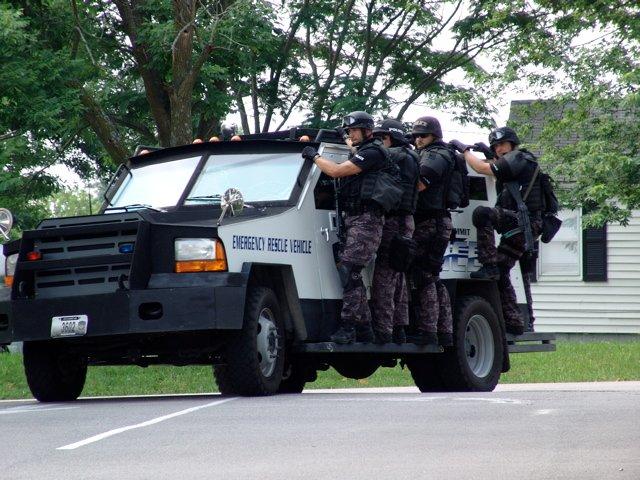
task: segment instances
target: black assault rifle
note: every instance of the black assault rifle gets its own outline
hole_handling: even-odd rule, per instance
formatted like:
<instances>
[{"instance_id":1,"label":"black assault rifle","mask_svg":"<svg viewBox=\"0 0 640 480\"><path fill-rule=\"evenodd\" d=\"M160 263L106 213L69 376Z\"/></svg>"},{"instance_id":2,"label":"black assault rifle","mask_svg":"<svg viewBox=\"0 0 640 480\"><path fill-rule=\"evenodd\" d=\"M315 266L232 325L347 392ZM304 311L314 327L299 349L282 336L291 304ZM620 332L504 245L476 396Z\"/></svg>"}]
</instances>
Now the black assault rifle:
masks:
<instances>
[{"instance_id":1,"label":"black assault rifle","mask_svg":"<svg viewBox=\"0 0 640 480\"><path fill-rule=\"evenodd\" d=\"M524 195L521 195L518 182L506 182L505 185L511 195L516 202L517 206L516 216L517 216L518 227L509 231L504 234L506 239L514 235L523 232L525 241L524 250L524 257L529 258L534 255L534 239L531 227L529 212L526 206L525 202L529 195L537 177L539 172L539 165L536 165L536 168Z\"/></svg>"}]
</instances>

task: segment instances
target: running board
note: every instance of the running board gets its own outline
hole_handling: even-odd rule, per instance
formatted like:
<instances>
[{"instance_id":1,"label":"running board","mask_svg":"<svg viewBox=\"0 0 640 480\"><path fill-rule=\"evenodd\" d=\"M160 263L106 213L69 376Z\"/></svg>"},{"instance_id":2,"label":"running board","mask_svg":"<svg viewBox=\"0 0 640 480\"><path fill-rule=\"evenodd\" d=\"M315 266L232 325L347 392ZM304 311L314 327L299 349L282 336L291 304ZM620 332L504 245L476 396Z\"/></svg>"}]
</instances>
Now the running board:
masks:
<instances>
[{"instance_id":1,"label":"running board","mask_svg":"<svg viewBox=\"0 0 640 480\"><path fill-rule=\"evenodd\" d=\"M401 344L391 343L383 344L363 343L339 344L332 342L321 342L317 343L305 343L292 346L295 353L328 354L340 353L351 354L361 354L365 353L380 354L413 354L440 353L444 351L443 347L428 345L418 345L410 343Z\"/></svg>"},{"instance_id":2,"label":"running board","mask_svg":"<svg viewBox=\"0 0 640 480\"><path fill-rule=\"evenodd\" d=\"M554 342L556 338L554 333L525 332L524 334L517 336L507 333L506 336L509 352L511 353L551 352L556 350L556 346Z\"/></svg>"}]
</instances>

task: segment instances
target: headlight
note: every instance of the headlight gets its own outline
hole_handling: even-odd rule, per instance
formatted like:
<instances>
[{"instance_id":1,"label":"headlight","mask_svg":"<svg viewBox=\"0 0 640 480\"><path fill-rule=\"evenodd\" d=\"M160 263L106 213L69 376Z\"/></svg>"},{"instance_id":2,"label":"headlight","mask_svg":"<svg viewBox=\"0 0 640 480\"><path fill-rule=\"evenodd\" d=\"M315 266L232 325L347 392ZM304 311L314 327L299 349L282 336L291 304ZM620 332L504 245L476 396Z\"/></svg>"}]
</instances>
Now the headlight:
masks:
<instances>
[{"instance_id":1,"label":"headlight","mask_svg":"<svg viewBox=\"0 0 640 480\"><path fill-rule=\"evenodd\" d=\"M225 271L227 267L226 257L223 245L220 240L204 238L180 238L175 240L175 271L178 273L212 271Z\"/></svg>"},{"instance_id":2,"label":"headlight","mask_svg":"<svg viewBox=\"0 0 640 480\"><path fill-rule=\"evenodd\" d=\"M183 238L175 240L175 260L178 261L201 260L216 260L216 240L204 238Z\"/></svg>"},{"instance_id":3,"label":"headlight","mask_svg":"<svg viewBox=\"0 0 640 480\"><path fill-rule=\"evenodd\" d=\"M13 278L15 274L16 266L18 259L18 254L13 254L6 257L5 262L5 276L4 281L5 285L9 287L12 286Z\"/></svg>"}]
</instances>

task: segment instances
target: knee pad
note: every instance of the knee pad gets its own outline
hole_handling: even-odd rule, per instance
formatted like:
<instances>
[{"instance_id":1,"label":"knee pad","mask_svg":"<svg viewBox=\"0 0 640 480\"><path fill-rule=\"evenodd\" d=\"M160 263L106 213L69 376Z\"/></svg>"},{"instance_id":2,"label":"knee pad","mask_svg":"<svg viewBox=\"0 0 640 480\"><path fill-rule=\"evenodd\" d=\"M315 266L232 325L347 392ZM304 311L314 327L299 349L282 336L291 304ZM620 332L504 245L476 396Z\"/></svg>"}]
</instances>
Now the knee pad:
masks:
<instances>
[{"instance_id":1,"label":"knee pad","mask_svg":"<svg viewBox=\"0 0 640 480\"><path fill-rule=\"evenodd\" d=\"M491 226L496 222L497 216L495 210L489 207L479 206L473 212L472 217L472 221L473 225L477 228L482 228L486 227Z\"/></svg>"}]
</instances>

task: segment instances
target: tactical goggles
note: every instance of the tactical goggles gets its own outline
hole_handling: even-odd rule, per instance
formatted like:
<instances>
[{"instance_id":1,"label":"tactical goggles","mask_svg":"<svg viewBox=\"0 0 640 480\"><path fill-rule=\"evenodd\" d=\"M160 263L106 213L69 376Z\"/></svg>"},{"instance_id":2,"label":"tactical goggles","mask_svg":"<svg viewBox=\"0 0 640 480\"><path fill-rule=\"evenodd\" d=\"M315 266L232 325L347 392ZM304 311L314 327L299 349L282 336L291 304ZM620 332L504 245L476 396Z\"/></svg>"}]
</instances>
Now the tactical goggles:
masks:
<instances>
[{"instance_id":1,"label":"tactical goggles","mask_svg":"<svg viewBox=\"0 0 640 480\"><path fill-rule=\"evenodd\" d=\"M499 141L506 136L507 132L506 132L502 129L498 129L493 131L489 134L489 140L490 144L492 144Z\"/></svg>"},{"instance_id":2,"label":"tactical goggles","mask_svg":"<svg viewBox=\"0 0 640 480\"><path fill-rule=\"evenodd\" d=\"M346 116L344 117L343 118L343 127L347 128L352 125L359 123L360 119L357 118L353 116Z\"/></svg>"},{"instance_id":3,"label":"tactical goggles","mask_svg":"<svg viewBox=\"0 0 640 480\"><path fill-rule=\"evenodd\" d=\"M431 134L427 133L412 133L412 137L415 139L416 138L425 138L429 136Z\"/></svg>"}]
</instances>

